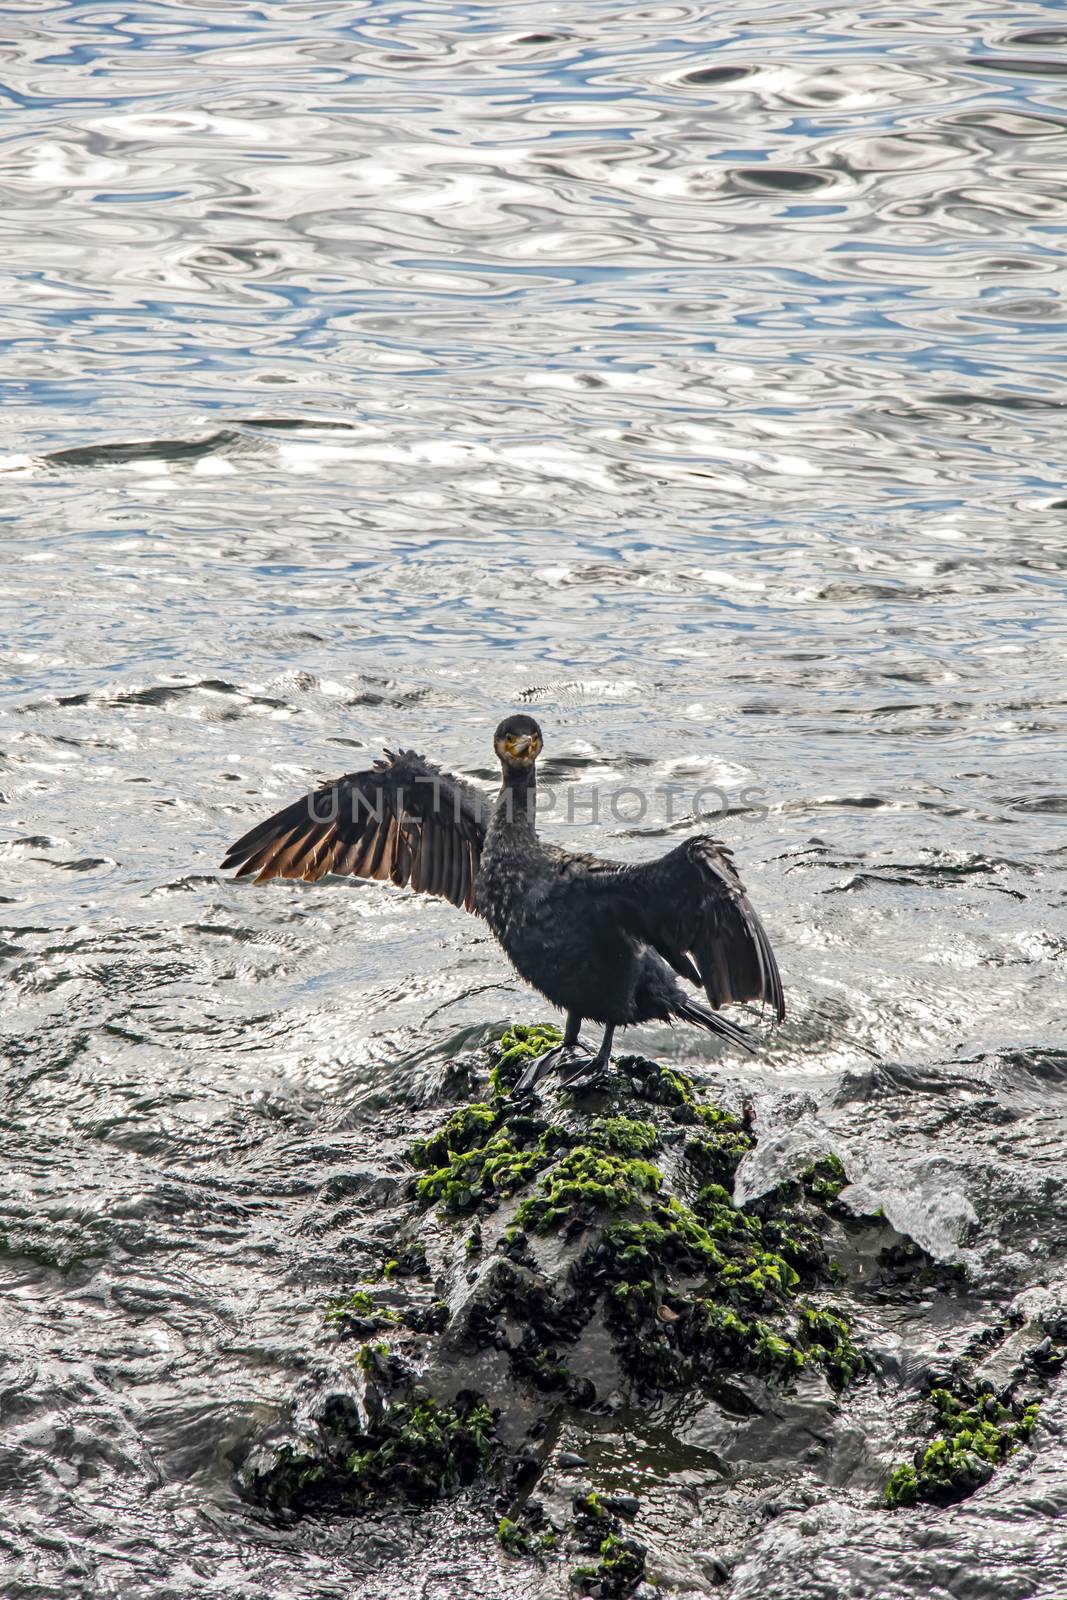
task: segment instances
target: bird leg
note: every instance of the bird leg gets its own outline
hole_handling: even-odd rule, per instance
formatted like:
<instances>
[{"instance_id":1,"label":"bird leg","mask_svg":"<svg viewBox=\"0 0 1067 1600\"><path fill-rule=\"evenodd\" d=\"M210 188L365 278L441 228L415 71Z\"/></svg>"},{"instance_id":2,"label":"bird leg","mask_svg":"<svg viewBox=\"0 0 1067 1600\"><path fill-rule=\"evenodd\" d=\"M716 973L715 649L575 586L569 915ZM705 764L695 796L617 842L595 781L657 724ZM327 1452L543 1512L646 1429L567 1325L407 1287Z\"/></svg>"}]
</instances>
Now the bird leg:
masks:
<instances>
[{"instance_id":1,"label":"bird leg","mask_svg":"<svg viewBox=\"0 0 1067 1600\"><path fill-rule=\"evenodd\" d=\"M582 1078L594 1080L603 1072L609 1067L615 1025L607 1023L599 1051L589 1063L581 1063L569 1074L561 1079L561 1084L566 1087Z\"/></svg>"},{"instance_id":2,"label":"bird leg","mask_svg":"<svg viewBox=\"0 0 1067 1600\"><path fill-rule=\"evenodd\" d=\"M569 1011L562 1043L537 1057L525 1070L511 1093L514 1098L531 1090L555 1067L578 1049L585 1049L579 1038L582 1021L580 1014Z\"/></svg>"}]
</instances>

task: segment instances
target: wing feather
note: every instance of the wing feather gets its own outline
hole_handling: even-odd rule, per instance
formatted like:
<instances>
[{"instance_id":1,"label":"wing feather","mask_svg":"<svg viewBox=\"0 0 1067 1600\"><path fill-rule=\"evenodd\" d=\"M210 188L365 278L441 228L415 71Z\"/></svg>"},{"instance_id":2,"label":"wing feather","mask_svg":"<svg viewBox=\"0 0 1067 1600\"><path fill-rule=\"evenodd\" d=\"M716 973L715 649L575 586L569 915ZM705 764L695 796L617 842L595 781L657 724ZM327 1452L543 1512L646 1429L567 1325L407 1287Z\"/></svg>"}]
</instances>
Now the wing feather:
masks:
<instances>
[{"instance_id":1,"label":"wing feather","mask_svg":"<svg viewBox=\"0 0 1067 1600\"><path fill-rule=\"evenodd\" d=\"M460 842L452 831L442 829L442 836L443 849L442 854L440 893L452 899L452 888L453 870L456 853L454 846Z\"/></svg>"},{"instance_id":2,"label":"wing feather","mask_svg":"<svg viewBox=\"0 0 1067 1600\"><path fill-rule=\"evenodd\" d=\"M425 844L427 829L421 825L413 831L412 838L413 860L410 879L411 887L417 892L426 892L425 870L424 866L425 856Z\"/></svg>"},{"instance_id":3,"label":"wing feather","mask_svg":"<svg viewBox=\"0 0 1067 1600\"><path fill-rule=\"evenodd\" d=\"M222 869L235 869L237 878L254 876L257 883L282 876L316 882L328 874L375 879L446 897L455 905L474 911L475 886L489 810L485 796L466 782L444 772L411 751L389 752L368 771L348 774L312 792L250 829L228 850Z\"/></svg>"},{"instance_id":4,"label":"wing feather","mask_svg":"<svg viewBox=\"0 0 1067 1600\"><path fill-rule=\"evenodd\" d=\"M593 892L614 901L617 915L633 936L656 949L680 975L702 986L713 1009L732 1002L755 1001L770 1003L779 1022L785 1019L785 1000L780 974L767 933L748 899L728 848L708 836L691 838L658 860L630 867L578 857L575 874L593 887Z\"/></svg>"},{"instance_id":5,"label":"wing feather","mask_svg":"<svg viewBox=\"0 0 1067 1600\"><path fill-rule=\"evenodd\" d=\"M402 885L410 882L413 857L410 832L405 830L398 822L395 829L396 840L391 872L391 881L396 885Z\"/></svg>"},{"instance_id":6,"label":"wing feather","mask_svg":"<svg viewBox=\"0 0 1067 1600\"><path fill-rule=\"evenodd\" d=\"M356 875L355 871L356 863L362 854L363 846L363 841L358 839L351 843L347 844L342 854L337 857L332 866L327 866L326 870L331 871L336 875Z\"/></svg>"},{"instance_id":7,"label":"wing feather","mask_svg":"<svg viewBox=\"0 0 1067 1600\"><path fill-rule=\"evenodd\" d=\"M422 846L422 874L425 892L430 893L437 893L436 878L436 864L438 844L437 839L437 829L432 820L423 831Z\"/></svg>"},{"instance_id":8,"label":"wing feather","mask_svg":"<svg viewBox=\"0 0 1067 1600\"><path fill-rule=\"evenodd\" d=\"M448 898L454 904L460 905L465 903L464 865L465 853L465 841L460 837L453 834L452 863L451 880L448 889Z\"/></svg>"},{"instance_id":9,"label":"wing feather","mask_svg":"<svg viewBox=\"0 0 1067 1600\"><path fill-rule=\"evenodd\" d=\"M465 904L467 909L472 912L475 908L474 893L478 864L475 848L469 840L465 842L466 861L465 866L466 881Z\"/></svg>"},{"instance_id":10,"label":"wing feather","mask_svg":"<svg viewBox=\"0 0 1067 1600\"><path fill-rule=\"evenodd\" d=\"M387 824L375 827L368 839L362 866L362 875L370 879L381 879L381 864L388 832Z\"/></svg>"}]
</instances>

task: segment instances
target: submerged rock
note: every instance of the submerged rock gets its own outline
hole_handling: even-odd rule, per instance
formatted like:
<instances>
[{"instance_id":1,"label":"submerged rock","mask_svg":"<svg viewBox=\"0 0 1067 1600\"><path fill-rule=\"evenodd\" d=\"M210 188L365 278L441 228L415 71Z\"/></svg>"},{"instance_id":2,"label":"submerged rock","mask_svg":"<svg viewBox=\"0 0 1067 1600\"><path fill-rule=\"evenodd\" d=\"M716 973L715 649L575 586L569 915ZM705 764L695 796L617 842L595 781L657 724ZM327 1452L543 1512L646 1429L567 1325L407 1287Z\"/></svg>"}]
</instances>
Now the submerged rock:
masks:
<instances>
[{"instance_id":1,"label":"submerged rock","mask_svg":"<svg viewBox=\"0 0 1067 1600\"><path fill-rule=\"evenodd\" d=\"M496 1454L495 1419L491 1409L472 1395L459 1395L451 1405L441 1405L430 1395L409 1394L388 1405L367 1402L367 1389L362 1406L354 1396L333 1396L317 1411L314 1430L300 1444L287 1441L258 1453L245 1464L244 1484L250 1494L271 1510L288 1513L316 1510L358 1511L377 1501L397 1498L421 1506L473 1482L489 1467ZM382 1346L360 1365L367 1374L387 1371L387 1347Z\"/></svg>"},{"instance_id":2,"label":"submerged rock","mask_svg":"<svg viewBox=\"0 0 1067 1600\"><path fill-rule=\"evenodd\" d=\"M921 1502L944 1506L963 1500L991 1478L996 1467L1034 1432L1049 1379L1060 1372L1067 1356L1067 1325L1058 1306L1042 1310L1034 1320L1025 1322L1019 1313L973 1337L969 1351L952 1364L942 1383L930 1385L927 1403L932 1440L917 1447L912 1462L901 1463L893 1472L886 1487L885 1502L890 1508L913 1506Z\"/></svg>"}]
</instances>

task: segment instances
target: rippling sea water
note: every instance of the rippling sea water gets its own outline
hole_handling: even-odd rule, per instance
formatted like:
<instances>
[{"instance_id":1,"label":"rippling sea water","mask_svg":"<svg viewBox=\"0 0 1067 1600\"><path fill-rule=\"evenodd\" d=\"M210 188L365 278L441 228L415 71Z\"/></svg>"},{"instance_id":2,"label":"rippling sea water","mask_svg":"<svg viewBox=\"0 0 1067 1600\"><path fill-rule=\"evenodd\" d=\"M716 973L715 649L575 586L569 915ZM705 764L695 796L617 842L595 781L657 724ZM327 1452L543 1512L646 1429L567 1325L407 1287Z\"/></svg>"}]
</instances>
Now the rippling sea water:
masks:
<instances>
[{"instance_id":1,"label":"rippling sea water","mask_svg":"<svg viewBox=\"0 0 1067 1600\"><path fill-rule=\"evenodd\" d=\"M987 1308L1065 1274L1064 769L1067 28L1059 4L954 4L90 4L10 4L3 13L0 376L3 382L2 1075L0 1082L0 1588L5 1596L556 1596L561 1581L506 1562L464 1505L366 1528L267 1528L233 1494L233 1467L321 1346L321 1301L368 1266L402 1167L389 1137L438 1090L446 1059L502 1018L539 1014L482 930L450 908L372 886L230 886L214 870L226 843L283 800L400 742L489 781L492 726L519 703L542 719L556 837L632 858L697 825L657 809L665 786L716 786L731 802L719 819L779 949L792 1015L753 1064L691 1033L648 1029L630 1041L752 1095L767 1124L817 1129L930 1250L964 1261ZM898 1516L879 1510L873 1477L823 1486L739 1552L735 1596L1051 1596L1067 1593L1065 1417L1053 1398L1035 1443L962 1509ZM626 787L653 795L643 816L618 805L593 824L590 796ZM685 1461L686 1492L711 1504L719 1474ZM880 1425L885 1467L905 1449L902 1417ZM695 1570L662 1557L676 1592L704 1592Z\"/></svg>"}]
</instances>

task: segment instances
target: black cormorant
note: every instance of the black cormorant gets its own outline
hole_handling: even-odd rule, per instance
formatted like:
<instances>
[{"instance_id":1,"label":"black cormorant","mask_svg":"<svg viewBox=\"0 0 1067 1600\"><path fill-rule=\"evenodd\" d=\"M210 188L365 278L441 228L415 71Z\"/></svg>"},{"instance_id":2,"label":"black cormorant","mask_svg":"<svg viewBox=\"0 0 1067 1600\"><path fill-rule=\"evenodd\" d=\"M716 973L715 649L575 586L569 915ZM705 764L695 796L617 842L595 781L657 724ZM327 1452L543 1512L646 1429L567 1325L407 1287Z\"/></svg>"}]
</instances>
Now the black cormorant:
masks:
<instances>
[{"instance_id":1,"label":"black cormorant","mask_svg":"<svg viewBox=\"0 0 1067 1600\"><path fill-rule=\"evenodd\" d=\"M615 1028L637 1023L682 1019L751 1049L747 1034L715 1012L727 1002L768 1001L778 1022L786 1015L781 980L766 932L745 894L729 849L707 835L688 839L656 861L627 865L569 852L538 839L535 822L535 764L544 740L534 719L517 714L502 721L493 738L504 781L495 800L410 751L389 752L368 771L348 774L322 787L254 827L230 848L222 865L259 882L278 877L317 881L329 873L384 880L442 897L483 917L522 977L567 1015L563 1045L536 1060L516 1088L526 1091L554 1064L577 1047L584 1018L605 1025L599 1053L571 1077L607 1066ZM695 999L678 981L679 976L703 988L711 1009Z\"/></svg>"}]
</instances>

